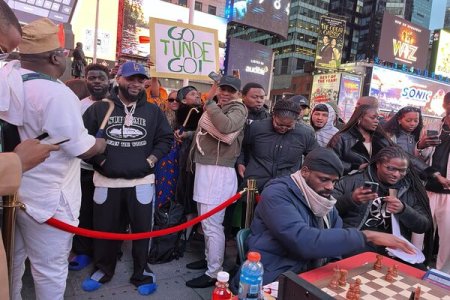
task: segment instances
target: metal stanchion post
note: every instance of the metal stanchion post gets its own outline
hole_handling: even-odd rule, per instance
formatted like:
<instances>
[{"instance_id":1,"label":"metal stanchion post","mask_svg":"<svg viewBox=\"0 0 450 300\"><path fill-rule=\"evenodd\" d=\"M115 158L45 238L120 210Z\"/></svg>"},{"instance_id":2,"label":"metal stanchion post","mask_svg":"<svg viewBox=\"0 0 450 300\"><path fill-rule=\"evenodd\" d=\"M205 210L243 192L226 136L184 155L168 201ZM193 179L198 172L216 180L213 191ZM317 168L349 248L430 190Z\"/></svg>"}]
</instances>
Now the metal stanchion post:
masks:
<instances>
[{"instance_id":1,"label":"metal stanchion post","mask_svg":"<svg viewBox=\"0 0 450 300\"><path fill-rule=\"evenodd\" d=\"M255 195L257 191L256 184L256 180L254 179L248 179L247 182L247 197L245 213L245 228L249 228L251 224L252 218L253 220L253 215L255 203Z\"/></svg>"},{"instance_id":2,"label":"metal stanchion post","mask_svg":"<svg viewBox=\"0 0 450 300\"><path fill-rule=\"evenodd\" d=\"M17 194L13 195L3 196L3 212L2 233L3 243L4 243L7 262L9 283L10 291L12 287L12 274L14 251L14 238L15 232L16 212L16 208L22 205L17 200Z\"/></svg>"}]
</instances>

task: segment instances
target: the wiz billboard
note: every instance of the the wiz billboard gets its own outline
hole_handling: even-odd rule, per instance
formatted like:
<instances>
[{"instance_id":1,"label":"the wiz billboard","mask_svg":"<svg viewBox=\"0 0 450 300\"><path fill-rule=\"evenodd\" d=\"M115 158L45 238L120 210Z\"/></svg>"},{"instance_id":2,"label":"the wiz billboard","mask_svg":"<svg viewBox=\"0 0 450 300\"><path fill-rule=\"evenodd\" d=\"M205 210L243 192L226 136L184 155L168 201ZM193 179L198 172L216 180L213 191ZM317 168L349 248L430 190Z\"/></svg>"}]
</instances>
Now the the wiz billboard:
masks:
<instances>
[{"instance_id":1,"label":"the wiz billboard","mask_svg":"<svg viewBox=\"0 0 450 300\"><path fill-rule=\"evenodd\" d=\"M426 68L428 47L430 35L430 31L427 29L385 12L383 19L383 23L378 52L378 57L383 60L388 62L402 64L422 70Z\"/></svg>"},{"instance_id":2,"label":"the wiz billboard","mask_svg":"<svg viewBox=\"0 0 450 300\"><path fill-rule=\"evenodd\" d=\"M288 29L290 6L290 0L234 0L232 17L231 21L252 27L273 33L285 38L287 37Z\"/></svg>"}]
</instances>

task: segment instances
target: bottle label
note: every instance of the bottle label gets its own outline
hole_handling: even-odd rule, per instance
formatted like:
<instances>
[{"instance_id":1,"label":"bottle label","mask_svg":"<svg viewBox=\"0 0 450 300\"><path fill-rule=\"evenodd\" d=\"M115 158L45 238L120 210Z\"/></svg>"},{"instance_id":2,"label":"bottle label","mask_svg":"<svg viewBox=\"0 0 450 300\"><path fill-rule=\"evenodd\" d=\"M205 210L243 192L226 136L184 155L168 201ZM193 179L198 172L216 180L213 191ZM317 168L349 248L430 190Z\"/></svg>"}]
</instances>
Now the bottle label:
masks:
<instances>
[{"instance_id":1,"label":"bottle label","mask_svg":"<svg viewBox=\"0 0 450 300\"><path fill-rule=\"evenodd\" d=\"M241 283L239 285L239 297L238 295L239 300L255 300L260 299L261 288L260 284L253 285Z\"/></svg>"}]
</instances>

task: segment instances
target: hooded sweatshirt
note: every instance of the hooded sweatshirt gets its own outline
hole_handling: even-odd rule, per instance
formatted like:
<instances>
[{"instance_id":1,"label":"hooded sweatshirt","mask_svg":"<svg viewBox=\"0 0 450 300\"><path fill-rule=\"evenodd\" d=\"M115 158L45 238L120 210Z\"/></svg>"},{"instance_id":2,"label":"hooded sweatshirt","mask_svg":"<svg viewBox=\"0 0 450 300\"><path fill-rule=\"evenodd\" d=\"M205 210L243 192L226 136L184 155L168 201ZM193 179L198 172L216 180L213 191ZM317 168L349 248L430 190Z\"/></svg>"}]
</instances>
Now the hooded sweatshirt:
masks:
<instances>
[{"instance_id":1,"label":"hooded sweatshirt","mask_svg":"<svg viewBox=\"0 0 450 300\"><path fill-rule=\"evenodd\" d=\"M322 147L326 147L329 141L339 130L334 126L336 118L336 114L334 109L328 104L323 104L327 106L328 110L328 118L327 122L324 127L320 128L322 129L315 130L316 137L318 144ZM314 108L311 113L311 117L314 112Z\"/></svg>"},{"instance_id":2,"label":"hooded sweatshirt","mask_svg":"<svg viewBox=\"0 0 450 300\"><path fill-rule=\"evenodd\" d=\"M118 86L112 89L109 99L113 101L115 106L106 126L104 132L104 137L107 141L107 147L105 153L94 157L88 161L94 166L94 169L104 176L111 178L138 179L154 173L154 169L150 167L146 159L152 154L159 159L166 155L170 150L173 140L173 132L163 112L154 104L148 103L146 97L145 93L142 93L136 103L136 107L133 117L133 126L124 126L125 114L124 106L117 95L118 91ZM95 135L99 128L108 109L108 103L99 101L95 103L87 110L83 116L84 123L90 134ZM104 161L103 165L99 166Z\"/></svg>"}]
</instances>

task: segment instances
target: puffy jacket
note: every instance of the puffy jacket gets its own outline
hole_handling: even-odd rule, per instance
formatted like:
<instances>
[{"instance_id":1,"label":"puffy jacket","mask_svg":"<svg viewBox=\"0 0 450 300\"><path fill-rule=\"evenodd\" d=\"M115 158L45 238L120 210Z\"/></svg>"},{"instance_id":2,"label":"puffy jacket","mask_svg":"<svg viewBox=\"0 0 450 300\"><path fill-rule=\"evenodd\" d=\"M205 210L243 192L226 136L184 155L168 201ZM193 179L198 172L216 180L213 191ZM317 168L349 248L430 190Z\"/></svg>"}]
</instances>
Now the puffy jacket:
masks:
<instances>
[{"instance_id":1,"label":"puffy jacket","mask_svg":"<svg viewBox=\"0 0 450 300\"><path fill-rule=\"evenodd\" d=\"M337 199L336 207L344 223L344 227L349 227L361 229L368 218L370 209L373 201L360 204L355 203L352 199L352 194L355 189L364 185L365 181L379 182L374 174L375 170L371 167L343 178L336 184L332 195ZM403 203L405 207L404 211L396 215L399 221L401 234L410 241L413 232L418 233L424 233L432 227L432 220L429 205L425 199L421 201L416 190L412 189L410 180L407 176L395 185L398 190L397 198ZM381 184L380 195L384 196L383 193L383 185ZM387 195L388 191L384 191Z\"/></svg>"},{"instance_id":2,"label":"puffy jacket","mask_svg":"<svg viewBox=\"0 0 450 300\"><path fill-rule=\"evenodd\" d=\"M262 191L263 187L270 179L291 174L299 170L302 162L302 156L310 152L315 148L319 146L316 141L314 131L309 127L300 123L296 124L294 129L284 134L279 134L273 129L272 118L262 120L253 122L246 130L241 155L237 163L243 164L244 161L248 161L244 176L244 183L249 178L256 178L258 190ZM242 156L246 156L244 160Z\"/></svg>"},{"instance_id":3,"label":"puffy jacket","mask_svg":"<svg viewBox=\"0 0 450 300\"><path fill-rule=\"evenodd\" d=\"M261 253L261 261L264 267L264 275L263 280L264 284L275 281L282 272L290 270L296 273L300 273L319 266L325 262L324 258L333 258L363 250L367 242L364 235L355 228L342 229L342 221L335 208L328 214L329 222L331 229L320 229L320 224L322 220L314 215L307 204L302 192L289 175L269 182L262 194L262 199L256 207L254 218L250 227L251 231L248 240L249 250Z\"/></svg>"}]
</instances>

